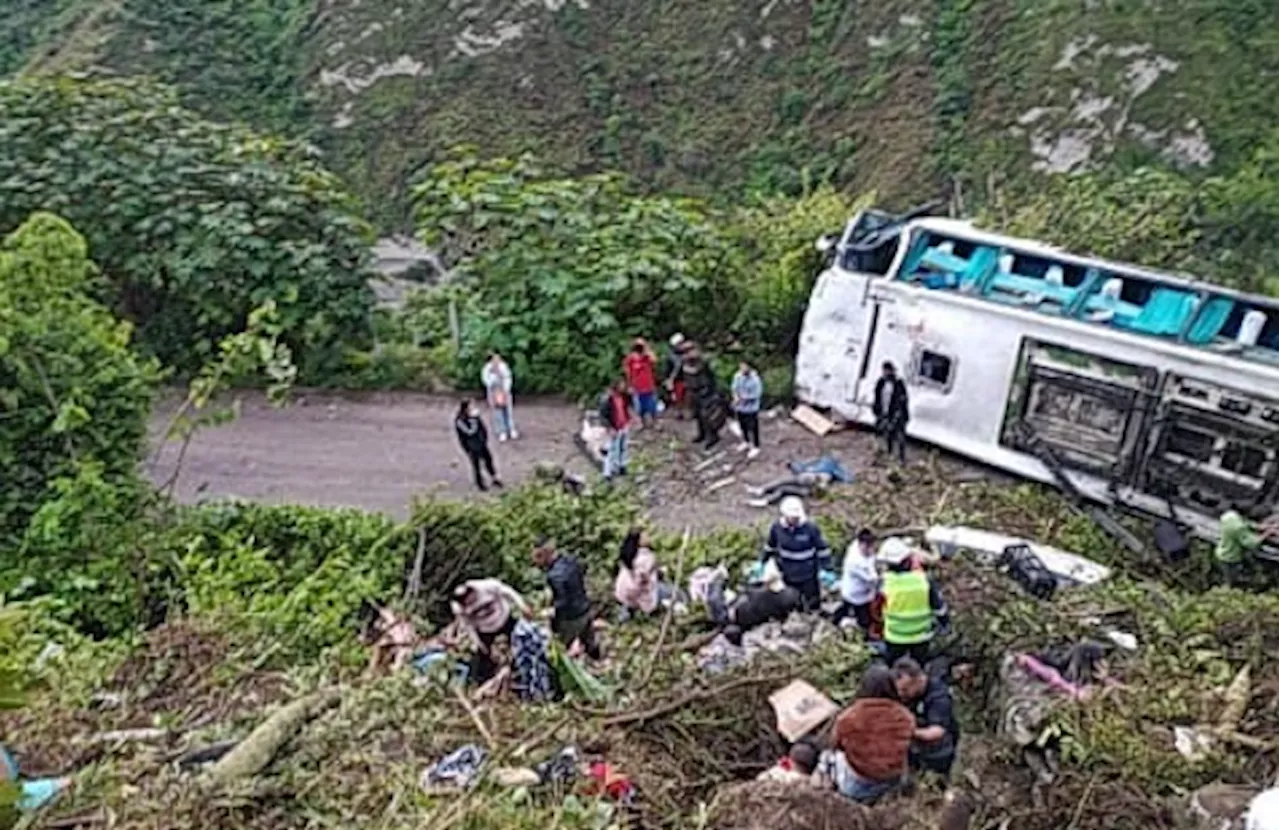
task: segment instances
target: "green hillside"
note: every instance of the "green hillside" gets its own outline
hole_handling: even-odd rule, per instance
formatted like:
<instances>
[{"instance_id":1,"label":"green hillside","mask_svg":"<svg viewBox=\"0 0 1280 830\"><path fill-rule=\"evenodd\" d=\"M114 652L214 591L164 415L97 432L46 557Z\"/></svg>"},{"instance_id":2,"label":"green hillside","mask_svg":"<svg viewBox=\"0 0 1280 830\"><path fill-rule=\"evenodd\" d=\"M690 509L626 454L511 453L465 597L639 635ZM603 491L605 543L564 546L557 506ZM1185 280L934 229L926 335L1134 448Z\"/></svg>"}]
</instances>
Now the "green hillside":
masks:
<instances>
[{"instance_id":1,"label":"green hillside","mask_svg":"<svg viewBox=\"0 0 1280 830\"><path fill-rule=\"evenodd\" d=\"M671 0L518 0L474 2L378 0L344 3L295 0L21 0L0 26L0 72L89 69L153 75L179 86L188 103L205 112L315 141L366 200L384 227L406 227L408 183L445 148L464 141L491 155L530 150L572 172L622 168L653 189L732 197L748 190L797 192L806 181L829 180L849 190L877 189L883 199L902 203L942 194L961 197L970 210L995 188L1026 185L1042 172L1131 167L1156 162L1191 172L1229 172L1276 136L1277 9L1260 0L1150 0L1143 2L1052 0L903 0L892 2Z\"/></svg>"}]
</instances>

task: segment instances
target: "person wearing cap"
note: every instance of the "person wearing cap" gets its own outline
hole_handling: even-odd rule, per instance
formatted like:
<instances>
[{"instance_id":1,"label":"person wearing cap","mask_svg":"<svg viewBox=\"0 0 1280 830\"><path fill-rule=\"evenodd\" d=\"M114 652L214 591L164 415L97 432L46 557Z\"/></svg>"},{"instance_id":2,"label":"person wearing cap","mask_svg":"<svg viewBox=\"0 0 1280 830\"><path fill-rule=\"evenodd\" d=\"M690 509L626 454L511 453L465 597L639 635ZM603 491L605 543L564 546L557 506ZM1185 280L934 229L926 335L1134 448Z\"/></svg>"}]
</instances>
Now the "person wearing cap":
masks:
<instances>
[{"instance_id":1,"label":"person wearing cap","mask_svg":"<svg viewBox=\"0 0 1280 830\"><path fill-rule=\"evenodd\" d=\"M623 372L628 384L633 400L633 407L643 426L652 424L657 415L657 406L656 357L644 338L636 338L629 353L623 358Z\"/></svg>"},{"instance_id":2,"label":"person wearing cap","mask_svg":"<svg viewBox=\"0 0 1280 830\"><path fill-rule=\"evenodd\" d=\"M821 573L832 568L830 548L817 525L807 519L803 503L799 498L792 496L783 499L780 506L780 518L771 525L766 545L761 558L765 561L775 558L785 584L801 593L804 610L817 610L821 601Z\"/></svg>"},{"instance_id":3,"label":"person wearing cap","mask_svg":"<svg viewBox=\"0 0 1280 830\"><path fill-rule=\"evenodd\" d=\"M938 587L916 563L910 547L904 540L890 537L881 544L877 558L885 568L882 579L882 589L886 658L890 664L902 657L909 656L921 663L925 663L929 645L936 632L948 630L950 626L949 610Z\"/></svg>"},{"instance_id":4,"label":"person wearing cap","mask_svg":"<svg viewBox=\"0 0 1280 830\"><path fill-rule=\"evenodd\" d=\"M663 386L668 392L671 406L676 415L677 419L683 419L685 403L685 388L682 372L684 353L689 344L685 337L678 332L671 336L668 342L669 347L664 358L662 370Z\"/></svg>"},{"instance_id":5,"label":"person wearing cap","mask_svg":"<svg viewBox=\"0 0 1280 830\"><path fill-rule=\"evenodd\" d=\"M515 589L498 579L486 578L465 581L455 588L450 602L451 610L461 632L470 639L475 648L470 670L470 678L478 683L483 683L492 677L497 667L490 653L495 640L500 635L510 637L520 615L529 616L529 608L522 596Z\"/></svg>"}]
</instances>

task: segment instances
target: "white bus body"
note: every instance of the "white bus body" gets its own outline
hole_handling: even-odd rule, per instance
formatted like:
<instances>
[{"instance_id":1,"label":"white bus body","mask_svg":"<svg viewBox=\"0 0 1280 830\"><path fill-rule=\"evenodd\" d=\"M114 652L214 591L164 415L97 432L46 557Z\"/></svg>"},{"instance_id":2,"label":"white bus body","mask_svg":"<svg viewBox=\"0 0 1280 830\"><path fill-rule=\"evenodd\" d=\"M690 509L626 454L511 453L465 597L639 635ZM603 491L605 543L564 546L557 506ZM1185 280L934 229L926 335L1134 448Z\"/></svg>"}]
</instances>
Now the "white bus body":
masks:
<instances>
[{"instance_id":1,"label":"white bus body","mask_svg":"<svg viewBox=\"0 0 1280 830\"><path fill-rule=\"evenodd\" d=\"M834 261L818 278L804 317L796 368L796 397L852 421L872 426L872 395L883 363L892 362L909 387L908 435L1030 479L1051 483L1055 477L1040 453L1032 454L1027 435L1052 451L1077 489L1092 499L1165 516L1175 507L1177 520L1205 538L1216 538L1218 515L1230 507L1259 518L1275 511L1277 459L1277 312L1275 299L1242 294L1129 265L1076 256L1039 243L978 231L967 222L929 217L890 224L882 213L855 216L835 249Z\"/></svg>"}]
</instances>

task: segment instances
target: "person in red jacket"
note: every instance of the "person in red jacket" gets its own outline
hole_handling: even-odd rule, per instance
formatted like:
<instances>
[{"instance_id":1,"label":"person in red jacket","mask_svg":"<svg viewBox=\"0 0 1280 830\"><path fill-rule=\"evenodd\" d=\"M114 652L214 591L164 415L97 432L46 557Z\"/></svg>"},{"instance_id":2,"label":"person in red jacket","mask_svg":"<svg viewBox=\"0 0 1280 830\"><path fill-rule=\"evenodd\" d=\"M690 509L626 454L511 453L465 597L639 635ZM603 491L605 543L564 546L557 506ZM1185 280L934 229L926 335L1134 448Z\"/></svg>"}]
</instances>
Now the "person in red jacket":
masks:
<instances>
[{"instance_id":1,"label":"person in red jacket","mask_svg":"<svg viewBox=\"0 0 1280 830\"><path fill-rule=\"evenodd\" d=\"M634 410L645 426L651 424L657 416L657 406L656 357L644 338L636 338L629 353L623 358L623 372L631 392Z\"/></svg>"},{"instance_id":2,"label":"person in red jacket","mask_svg":"<svg viewBox=\"0 0 1280 830\"><path fill-rule=\"evenodd\" d=\"M609 480L620 474L625 475L628 461L628 433L632 416L631 399L627 392L627 382L619 377L602 397L598 410L601 420L608 430L610 438L603 469L604 479Z\"/></svg>"}]
</instances>

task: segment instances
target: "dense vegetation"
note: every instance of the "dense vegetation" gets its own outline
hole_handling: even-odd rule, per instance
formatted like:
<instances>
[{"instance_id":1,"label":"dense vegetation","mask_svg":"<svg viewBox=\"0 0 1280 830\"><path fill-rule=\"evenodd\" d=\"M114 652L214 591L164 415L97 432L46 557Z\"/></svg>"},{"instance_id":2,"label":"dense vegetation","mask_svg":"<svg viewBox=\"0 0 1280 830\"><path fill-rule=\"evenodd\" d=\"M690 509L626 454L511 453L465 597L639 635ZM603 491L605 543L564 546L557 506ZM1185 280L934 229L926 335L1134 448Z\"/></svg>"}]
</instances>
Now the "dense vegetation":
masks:
<instances>
[{"instance_id":1,"label":"dense vegetation","mask_svg":"<svg viewBox=\"0 0 1280 830\"><path fill-rule=\"evenodd\" d=\"M275 302L283 335L307 375L321 375L341 365L343 348L367 338L372 295L367 285L370 236L352 201L303 145L204 120L179 106L173 94L143 82L38 78L0 84L0 228L12 229L35 209L55 210L82 231L104 278L97 287L102 300L137 325L138 345L169 365L189 373L214 355L219 338L243 328L251 310L269 299Z\"/></svg>"}]
</instances>

